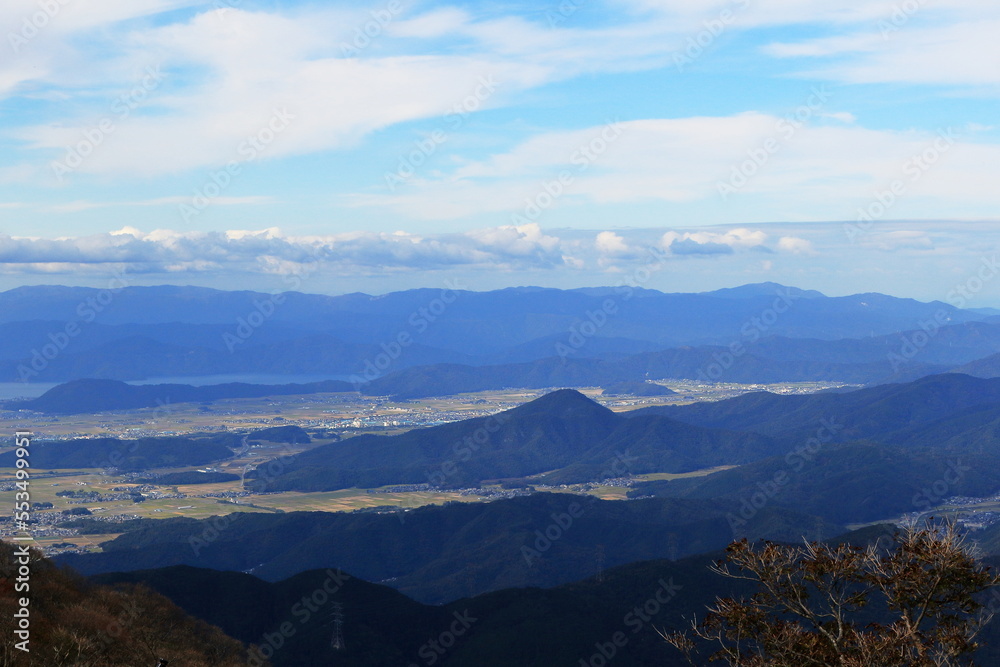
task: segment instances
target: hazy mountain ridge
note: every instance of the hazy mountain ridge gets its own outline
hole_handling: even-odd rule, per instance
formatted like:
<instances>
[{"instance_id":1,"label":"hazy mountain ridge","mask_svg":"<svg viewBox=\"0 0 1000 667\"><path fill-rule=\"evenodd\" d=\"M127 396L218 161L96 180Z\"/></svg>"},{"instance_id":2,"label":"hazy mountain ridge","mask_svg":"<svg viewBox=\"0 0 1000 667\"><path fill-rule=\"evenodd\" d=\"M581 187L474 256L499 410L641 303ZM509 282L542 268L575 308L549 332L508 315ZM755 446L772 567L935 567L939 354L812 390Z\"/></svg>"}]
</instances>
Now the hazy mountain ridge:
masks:
<instances>
[{"instance_id":1,"label":"hazy mountain ridge","mask_svg":"<svg viewBox=\"0 0 1000 667\"><path fill-rule=\"evenodd\" d=\"M276 385L266 385L243 383L228 383L216 385L196 386L177 384L131 385L116 380L80 379L56 386L38 398L24 401L7 401L3 406L11 410L23 409L52 414L75 414L154 407L168 409L172 403L201 402L237 398L252 398L274 396L353 391L354 387L350 383L338 381Z\"/></svg>"},{"instance_id":2,"label":"hazy mountain ridge","mask_svg":"<svg viewBox=\"0 0 1000 667\"><path fill-rule=\"evenodd\" d=\"M890 337L879 345L861 346L855 354L803 350L796 360L819 359L849 364L874 363L901 346L894 332L915 330L929 322L939 326L981 322L989 316L936 302L930 304L870 294L831 298L781 286L764 284L704 294L672 294L627 288L571 290L519 288L489 292L420 289L377 296L354 294L333 297L290 292L277 295L186 287L129 287L113 292L83 288L27 287L0 293L0 377L40 381L97 377L126 380L150 377L236 373L307 373L375 375L421 365L455 362L475 366L530 362L560 354L560 344L570 351L562 356L613 359L690 346L707 349L694 365L703 369L717 352L734 344L751 346L771 336L830 340ZM920 364L954 366L1000 351L1000 333L956 345L944 328L920 352ZM783 360L781 343L748 350L741 366L752 357ZM882 369L836 369L840 375L878 379ZM403 340L386 365L367 367ZM799 370L797 374L824 373L824 369Z\"/></svg>"}]
</instances>

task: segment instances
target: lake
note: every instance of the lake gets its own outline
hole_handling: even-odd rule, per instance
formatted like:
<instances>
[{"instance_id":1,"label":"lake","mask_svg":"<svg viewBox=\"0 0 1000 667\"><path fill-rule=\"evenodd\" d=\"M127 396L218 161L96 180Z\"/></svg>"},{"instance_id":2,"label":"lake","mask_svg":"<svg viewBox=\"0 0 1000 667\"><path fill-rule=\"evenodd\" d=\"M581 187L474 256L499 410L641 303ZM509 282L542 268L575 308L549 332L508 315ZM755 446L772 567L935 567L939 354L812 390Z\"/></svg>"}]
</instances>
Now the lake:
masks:
<instances>
[{"instance_id":1,"label":"lake","mask_svg":"<svg viewBox=\"0 0 1000 667\"><path fill-rule=\"evenodd\" d=\"M231 375L218 375L179 377L160 377L128 382L134 385L167 384L186 384L197 386L237 382L256 384L275 384L308 383L329 380L349 380L349 375L273 375L233 374ZM61 383L40 383L0 382L0 400L19 398L35 398Z\"/></svg>"}]
</instances>

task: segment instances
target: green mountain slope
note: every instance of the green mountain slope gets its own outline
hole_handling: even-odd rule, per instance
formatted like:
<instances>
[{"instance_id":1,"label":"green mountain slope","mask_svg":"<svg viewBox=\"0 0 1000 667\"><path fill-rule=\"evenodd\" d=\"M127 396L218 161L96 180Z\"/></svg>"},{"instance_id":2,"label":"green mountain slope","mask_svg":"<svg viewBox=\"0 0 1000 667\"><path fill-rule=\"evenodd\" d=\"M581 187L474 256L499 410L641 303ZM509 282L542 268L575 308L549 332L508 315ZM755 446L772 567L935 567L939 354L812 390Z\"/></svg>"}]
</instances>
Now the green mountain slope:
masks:
<instances>
[{"instance_id":1,"label":"green mountain slope","mask_svg":"<svg viewBox=\"0 0 1000 667\"><path fill-rule=\"evenodd\" d=\"M683 472L702 467L755 460L778 452L777 445L764 436L697 427L656 416L628 419L601 406L574 390L560 390L496 415L410 431L396 436L364 435L279 459L247 474L250 488L272 491L285 490L320 491L353 487L368 488L397 483L430 483L437 486L458 487L475 485L484 480L524 477L558 469L565 469L547 479L578 482L648 472ZM627 464L623 470L614 462L625 460Z\"/></svg>"}]
</instances>

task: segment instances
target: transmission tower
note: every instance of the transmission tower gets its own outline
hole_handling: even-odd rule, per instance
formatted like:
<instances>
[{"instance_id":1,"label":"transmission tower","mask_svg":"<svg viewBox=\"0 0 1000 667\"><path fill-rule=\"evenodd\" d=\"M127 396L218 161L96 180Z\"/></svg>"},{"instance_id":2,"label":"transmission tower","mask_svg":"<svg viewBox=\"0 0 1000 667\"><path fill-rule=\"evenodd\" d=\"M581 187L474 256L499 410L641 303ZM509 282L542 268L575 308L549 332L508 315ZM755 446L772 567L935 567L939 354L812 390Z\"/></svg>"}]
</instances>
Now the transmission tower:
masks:
<instances>
[{"instance_id":1,"label":"transmission tower","mask_svg":"<svg viewBox=\"0 0 1000 667\"><path fill-rule=\"evenodd\" d=\"M343 634L343 624L344 620L343 605L338 602L333 602L333 614L334 628L331 643L331 647L335 650L343 650L345 646Z\"/></svg>"}]
</instances>

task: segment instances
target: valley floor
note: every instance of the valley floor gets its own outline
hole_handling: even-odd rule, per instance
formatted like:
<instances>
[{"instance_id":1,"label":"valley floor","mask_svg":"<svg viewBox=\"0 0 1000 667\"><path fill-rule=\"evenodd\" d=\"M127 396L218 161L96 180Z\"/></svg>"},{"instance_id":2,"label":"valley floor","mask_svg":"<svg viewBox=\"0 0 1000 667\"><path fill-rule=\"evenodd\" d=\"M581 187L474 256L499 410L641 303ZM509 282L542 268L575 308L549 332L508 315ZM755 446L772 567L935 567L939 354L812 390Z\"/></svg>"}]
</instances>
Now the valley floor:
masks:
<instances>
[{"instance_id":1,"label":"valley floor","mask_svg":"<svg viewBox=\"0 0 1000 667\"><path fill-rule=\"evenodd\" d=\"M161 408L56 417L32 413L0 411L9 431L23 429L33 431L36 440L107 436L129 438L262 428L280 425L297 425L317 435L309 445L259 442L228 460L211 467L186 467L155 470L155 474L203 470L240 475L239 480L206 484L162 485L136 482L150 473L120 473L90 469L33 471L31 485L32 503L52 503L52 508L33 510L35 544L50 554L101 550L99 543L117 536L115 525L134 518L186 517L199 519L236 512L349 511L402 512L429 504L488 501L523 493L490 483L473 488L443 491L415 485L309 493L293 492L254 494L244 489L242 478L246 470L280 456L294 454L330 442L367 433L387 434L495 413L533 400L548 390L506 390L400 402L351 394L324 394L258 399L233 399L207 404L168 404ZM838 386L830 383L788 383L776 385L709 384L680 380L662 380L677 394L661 397L602 396L599 388L584 388L582 392L615 411L727 398L750 392L807 393ZM634 482L707 475L725 467L680 474L661 473L606 480L602 484L536 485L536 490L578 493L622 500ZM89 518L108 524L106 535L81 534L62 525L80 518L62 512L85 507ZM15 491L13 470L0 474L0 503L13 504ZM13 524L0 524L0 538L14 535ZM132 502L135 487L147 498L143 503Z\"/></svg>"}]
</instances>

